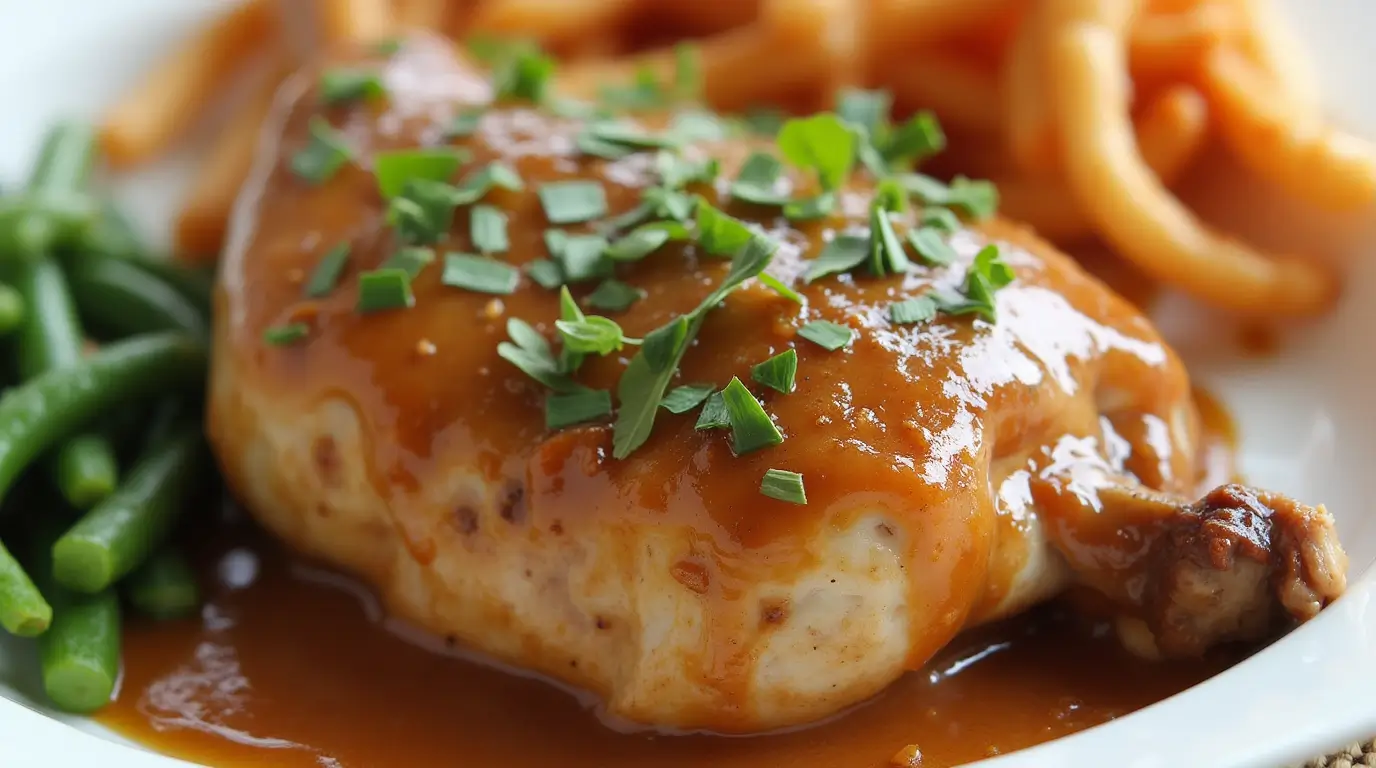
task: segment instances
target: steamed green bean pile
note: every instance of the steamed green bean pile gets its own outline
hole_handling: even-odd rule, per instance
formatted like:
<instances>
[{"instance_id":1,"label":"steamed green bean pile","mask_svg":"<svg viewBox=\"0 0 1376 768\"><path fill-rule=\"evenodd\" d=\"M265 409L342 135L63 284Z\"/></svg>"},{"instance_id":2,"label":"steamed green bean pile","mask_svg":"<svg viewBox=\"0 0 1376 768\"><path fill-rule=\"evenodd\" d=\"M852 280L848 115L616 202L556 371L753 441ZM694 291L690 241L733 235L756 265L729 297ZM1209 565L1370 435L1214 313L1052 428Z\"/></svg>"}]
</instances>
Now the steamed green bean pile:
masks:
<instances>
[{"instance_id":1,"label":"steamed green bean pile","mask_svg":"<svg viewBox=\"0 0 1376 768\"><path fill-rule=\"evenodd\" d=\"M54 706L76 714L94 711L109 701L119 674L122 604L157 619L185 617L199 609L199 596L191 568L169 539L184 509L208 478L210 462L199 422L207 359L210 274L150 255L115 208L91 187L95 137L89 126L65 122L49 131L26 182L0 194L0 356L7 356L0 400L0 628L38 643L43 687Z\"/></svg>"}]
</instances>

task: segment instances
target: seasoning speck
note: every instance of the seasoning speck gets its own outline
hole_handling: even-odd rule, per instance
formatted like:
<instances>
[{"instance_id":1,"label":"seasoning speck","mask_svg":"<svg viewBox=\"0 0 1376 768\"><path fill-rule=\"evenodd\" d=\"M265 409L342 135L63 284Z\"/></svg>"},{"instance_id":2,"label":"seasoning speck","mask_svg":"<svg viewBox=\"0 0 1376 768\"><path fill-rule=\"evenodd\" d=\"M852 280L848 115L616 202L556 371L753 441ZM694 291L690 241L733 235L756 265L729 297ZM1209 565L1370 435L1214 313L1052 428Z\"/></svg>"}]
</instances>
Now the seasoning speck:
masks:
<instances>
[{"instance_id":1,"label":"seasoning speck","mask_svg":"<svg viewBox=\"0 0 1376 768\"><path fill-rule=\"evenodd\" d=\"M501 299L493 298L485 306L483 312L485 319L494 320L500 318L504 313L504 303Z\"/></svg>"},{"instance_id":2,"label":"seasoning speck","mask_svg":"<svg viewBox=\"0 0 1376 768\"><path fill-rule=\"evenodd\" d=\"M416 353L421 356L433 356L437 351L436 345L428 339L422 339L417 342L416 349Z\"/></svg>"}]
</instances>

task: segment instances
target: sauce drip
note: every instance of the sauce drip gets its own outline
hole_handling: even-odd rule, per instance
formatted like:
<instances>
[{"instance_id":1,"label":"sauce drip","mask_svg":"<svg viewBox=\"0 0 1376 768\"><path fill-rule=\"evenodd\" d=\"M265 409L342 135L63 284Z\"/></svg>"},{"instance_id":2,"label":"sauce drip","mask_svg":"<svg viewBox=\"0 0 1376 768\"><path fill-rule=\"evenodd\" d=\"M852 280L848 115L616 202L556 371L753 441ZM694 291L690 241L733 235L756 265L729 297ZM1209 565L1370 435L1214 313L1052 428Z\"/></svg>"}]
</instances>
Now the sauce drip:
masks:
<instances>
[{"instance_id":1,"label":"sauce drip","mask_svg":"<svg viewBox=\"0 0 1376 768\"><path fill-rule=\"evenodd\" d=\"M1084 622L1057 605L960 636L921 672L909 674L873 700L823 724L782 734L742 738L622 733L608 727L585 702L539 679L524 678L450 654L403 641L381 621L375 600L356 582L305 563L271 541L238 510L229 507L219 520L194 534L208 599L200 619L162 623L131 618L126 625L123 684L117 700L98 717L105 725L158 751L217 766L445 766L457 764L519 768L534 766L670 768L709 765L725 768L770 765L828 768L878 768L909 743L920 746L924 768L953 765L1037 744L1108 721L1176 693L1239 661L1243 649L1231 649L1197 662L1152 664L1128 657L1105 627Z\"/></svg>"}]
</instances>

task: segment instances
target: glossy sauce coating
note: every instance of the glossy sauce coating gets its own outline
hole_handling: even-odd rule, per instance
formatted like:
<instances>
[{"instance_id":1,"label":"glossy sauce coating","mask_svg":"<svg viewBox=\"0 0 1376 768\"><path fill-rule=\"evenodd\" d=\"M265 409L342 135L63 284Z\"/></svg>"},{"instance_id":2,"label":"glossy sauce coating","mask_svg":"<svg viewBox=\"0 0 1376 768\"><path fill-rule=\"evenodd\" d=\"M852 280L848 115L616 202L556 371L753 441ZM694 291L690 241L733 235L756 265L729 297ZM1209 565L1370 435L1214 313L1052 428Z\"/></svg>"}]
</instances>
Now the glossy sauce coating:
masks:
<instances>
[{"instance_id":1,"label":"glossy sauce coating","mask_svg":"<svg viewBox=\"0 0 1376 768\"><path fill-rule=\"evenodd\" d=\"M1042 542L1034 533L1032 499L1005 481L1049 471L1065 475L1067 493L1092 497L1098 486L1130 472L1152 487L1184 493L1193 487L1196 418L1183 369L1141 315L1066 258L1014 226L995 221L954 235L955 263L883 279L843 276L803 286L798 279L827 237L866 226L871 192L859 179L843 190L835 216L794 227L770 210L730 203L727 185L751 146L737 141L702 149L723 161L723 180L699 192L735 215L760 224L783 244L769 271L805 295L801 306L752 281L710 313L674 384L748 379L749 367L791 346L799 355L799 387L787 396L756 389L786 438L783 445L737 457L725 433L694 431L694 415L660 414L650 439L626 462L610 459L611 429L597 425L550 434L544 427L542 388L496 354L508 316L521 317L551 336L558 295L524 280L515 295L496 297L442 286L438 263L418 275L413 309L362 315L355 310L358 272L379 266L396 248L369 165L380 149L438 144L457 109L486 99L486 81L423 42L411 42L381 67L391 95L385 103L322 108L302 74L281 95L281 143L267 142L258 178L238 210L217 310L216 378L238 377L212 397L211 430L232 486L240 492L264 481L238 451L244 385L286 417L338 401L357 417L367 482L382 504L365 538L381 543L366 555L283 515L330 517L336 511L254 503L254 511L291 544L362 574L394 608L404 587L393 555L379 548L395 535L408 570L451 567L462 576L488 566L474 554L513 537L532 547L559 539L581 544L613 530L627 533L597 557L616 580L645 581L635 569L651 532L682 531L666 570L686 602L705 605L704 639L665 680L691 679L704 692L671 718L685 727L750 731L818 716L827 707L785 690L774 700L754 695L770 635L771 607L758 601L757 587L819 570L819 542L870 517L880 518L904 581L902 658L839 695L839 702L864 698L905 668L918 668L964 627L1020 609L1034 597L1010 598ZM555 180L592 179L604 185L611 215L631 209L654 177L648 152L612 162L580 158L574 142L581 123L514 105L487 111L471 140L472 169L497 158L514 166L528 185L523 193L492 192L485 200L507 214L513 265L545 257L546 220L533 189ZM615 698L617 676L606 668L635 647L598 646L601 659L563 652L565 639L519 625L520 604L483 604L481 622L446 623L432 589L399 612L484 648L494 628L515 637L499 651L510 660ZM647 295L616 320L636 338L692 309L723 278L728 265L689 246L671 244L617 275ZM935 287L959 287L977 250L995 240L1019 279L998 294L999 322L947 317L914 328L889 324L888 305ZM344 133L359 159L321 186L293 177L288 160L306 144L308 118L322 114ZM301 282L324 253L343 240L351 244L351 263L337 291L322 300L302 299ZM769 467L803 473L810 504L801 508L760 495L760 479ZM1134 546L1108 531L1063 522L1056 533L1093 557ZM798 338L798 327L821 318L856 330L852 346L833 353ZM432 496L463 472L473 472L505 522L494 535L478 495ZM590 386L612 389L631 351L586 362L578 378ZM310 444L315 483L336 483L338 441L324 433ZM266 346L263 331L292 320L312 326L307 341L288 347ZM630 624L631 642L647 634L632 613L580 618L611 635ZM438 251L473 251L462 207L452 233ZM1023 593L1046 595L1063 584L1048 576ZM630 716L658 721L661 713L627 706ZM789 179L805 194L811 181L793 172ZM853 658L863 662L872 649L856 644ZM476 530L498 543L473 542Z\"/></svg>"},{"instance_id":2,"label":"glossy sauce coating","mask_svg":"<svg viewBox=\"0 0 1376 768\"><path fill-rule=\"evenodd\" d=\"M889 758L909 743L921 747L925 768L940 768L1044 742L1104 722L1174 694L1241 659L1245 649L1224 649L1199 662L1152 664L1128 656L1105 628L1075 619L1057 605L959 637L922 671L911 673L873 700L829 722L788 734L743 738L658 736L614 732L574 697L543 681L444 656L446 649L417 647L401 640L379 623L379 606L367 590L349 579L292 558L230 508L196 536L208 602L200 619L158 624L132 617L126 626L122 685L116 701L99 715L101 723L155 750L214 766L385 768L436 768L457 764L511 768L685 768L709 764L729 768L787 765L799 768L884 768Z\"/></svg>"}]
</instances>

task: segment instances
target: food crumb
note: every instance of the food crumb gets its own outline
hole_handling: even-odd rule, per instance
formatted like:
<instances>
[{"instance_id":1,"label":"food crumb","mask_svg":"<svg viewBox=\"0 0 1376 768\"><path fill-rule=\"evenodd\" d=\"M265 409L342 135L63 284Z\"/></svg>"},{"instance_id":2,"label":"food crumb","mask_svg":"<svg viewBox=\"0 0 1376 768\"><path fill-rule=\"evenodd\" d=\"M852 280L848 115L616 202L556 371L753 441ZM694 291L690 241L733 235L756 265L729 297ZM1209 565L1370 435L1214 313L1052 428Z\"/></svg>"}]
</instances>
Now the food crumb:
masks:
<instances>
[{"instance_id":1,"label":"food crumb","mask_svg":"<svg viewBox=\"0 0 1376 768\"><path fill-rule=\"evenodd\" d=\"M890 765L896 768L915 768L922 764L922 756L919 747L914 744L910 744L897 752L890 760Z\"/></svg>"},{"instance_id":2,"label":"food crumb","mask_svg":"<svg viewBox=\"0 0 1376 768\"><path fill-rule=\"evenodd\" d=\"M421 356L433 356L437 351L436 345L428 339L422 339L417 342L416 349L416 353Z\"/></svg>"},{"instance_id":3,"label":"food crumb","mask_svg":"<svg viewBox=\"0 0 1376 768\"><path fill-rule=\"evenodd\" d=\"M504 304L500 299L494 298L489 301L485 306L483 312L485 317L490 320L494 320L502 316L504 312Z\"/></svg>"},{"instance_id":4,"label":"food crumb","mask_svg":"<svg viewBox=\"0 0 1376 768\"><path fill-rule=\"evenodd\" d=\"M287 271L286 276L289 282L294 285L299 285L305 280L305 274L303 270L299 268L293 268Z\"/></svg>"}]
</instances>

